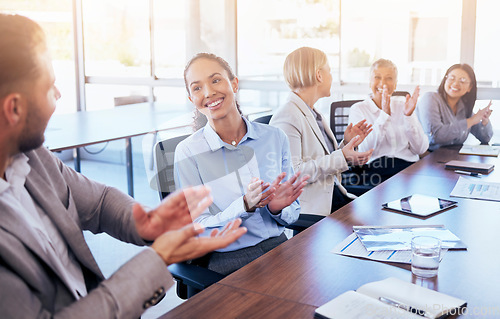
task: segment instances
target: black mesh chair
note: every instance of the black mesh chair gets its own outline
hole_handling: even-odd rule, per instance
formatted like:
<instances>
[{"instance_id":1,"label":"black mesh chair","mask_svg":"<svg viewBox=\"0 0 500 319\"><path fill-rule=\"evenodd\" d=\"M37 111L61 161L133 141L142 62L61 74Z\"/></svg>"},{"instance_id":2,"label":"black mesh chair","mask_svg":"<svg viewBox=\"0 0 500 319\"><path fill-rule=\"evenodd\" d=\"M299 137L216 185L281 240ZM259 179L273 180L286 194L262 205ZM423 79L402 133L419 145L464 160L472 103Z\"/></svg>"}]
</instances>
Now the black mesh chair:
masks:
<instances>
[{"instance_id":1,"label":"black mesh chair","mask_svg":"<svg viewBox=\"0 0 500 319\"><path fill-rule=\"evenodd\" d=\"M348 100L344 101L340 101L332 102L330 110L330 127L334 134L339 144L342 141L344 136L344 132L349 123L348 119L349 117L349 110L352 105L358 102L360 102L363 100Z\"/></svg>"},{"instance_id":2,"label":"black mesh chair","mask_svg":"<svg viewBox=\"0 0 500 319\"><path fill-rule=\"evenodd\" d=\"M352 105L358 102L360 102L363 100L348 100L344 101L336 101L331 104L330 123L331 128L334 133L336 138L339 143L343 140L345 130L349 123L348 116L349 118L349 110ZM364 184L357 174L347 171L342 173L342 184L346 189L350 193L359 196L363 194L373 187L370 185Z\"/></svg>"},{"instance_id":3,"label":"black mesh chair","mask_svg":"<svg viewBox=\"0 0 500 319\"><path fill-rule=\"evenodd\" d=\"M212 271L207 268L184 262L168 265L169 271L177 282L177 296L182 299L187 299L225 277L225 276L216 272ZM156 168L156 175L154 180L159 193L160 199L162 199L175 190L174 175L174 154L176 146L183 140L189 136L189 134L170 138L156 143L154 148Z\"/></svg>"},{"instance_id":4,"label":"black mesh chair","mask_svg":"<svg viewBox=\"0 0 500 319\"><path fill-rule=\"evenodd\" d=\"M152 182L156 182L156 185L150 185L159 191L160 200L164 198L171 192L175 191L174 174L174 154L176 146L183 140L189 136L188 134L170 138L157 142L154 147L154 153L156 168L156 175Z\"/></svg>"},{"instance_id":5,"label":"black mesh chair","mask_svg":"<svg viewBox=\"0 0 500 319\"><path fill-rule=\"evenodd\" d=\"M395 91L396 92L393 92L392 96L395 97L393 96L398 96L407 97L405 96L410 95L410 93L406 91Z\"/></svg>"}]
</instances>

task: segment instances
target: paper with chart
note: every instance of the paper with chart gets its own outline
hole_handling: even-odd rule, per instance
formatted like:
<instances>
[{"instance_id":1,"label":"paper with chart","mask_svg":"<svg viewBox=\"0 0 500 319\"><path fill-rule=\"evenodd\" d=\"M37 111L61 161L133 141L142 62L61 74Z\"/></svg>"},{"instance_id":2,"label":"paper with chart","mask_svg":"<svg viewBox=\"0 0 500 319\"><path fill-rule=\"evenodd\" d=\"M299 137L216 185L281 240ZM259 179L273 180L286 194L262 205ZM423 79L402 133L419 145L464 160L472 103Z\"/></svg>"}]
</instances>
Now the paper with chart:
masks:
<instances>
[{"instance_id":1,"label":"paper with chart","mask_svg":"<svg viewBox=\"0 0 500 319\"><path fill-rule=\"evenodd\" d=\"M476 178L474 179L465 178L460 176L455 186L450 195L450 196L457 197L476 199L488 200L495 201L500 201L500 183L486 182Z\"/></svg>"},{"instance_id":2,"label":"paper with chart","mask_svg":"<svg viewBox=\"0 0 500 319\"><path fill-rule=\"evenodd\" d=\"M400 250L372 251L368 251L364 246L354 232L345 239L334 248L331 252L337 254L348 256L358 257L363 258L385 262L404 263L411 264L411 260L412 256L411 250ZM447 250L443 249L441 253L441 260L444 254Z\"/></svg>"},{"instance_id":3,"label":"paper with chart","mask_svg":"<svg viewBox=\"0 0 500 319\"><path fill-rule=\"evenodd\" d=\"M440 239L442 243L442 248L453 249L465 249L466 245L453 233L442 225L385 225L383 226L353 226L353 230L368 251L407 250L411 250L411 239L416 236L431 236Z\"/></svg>"}]
</instances>

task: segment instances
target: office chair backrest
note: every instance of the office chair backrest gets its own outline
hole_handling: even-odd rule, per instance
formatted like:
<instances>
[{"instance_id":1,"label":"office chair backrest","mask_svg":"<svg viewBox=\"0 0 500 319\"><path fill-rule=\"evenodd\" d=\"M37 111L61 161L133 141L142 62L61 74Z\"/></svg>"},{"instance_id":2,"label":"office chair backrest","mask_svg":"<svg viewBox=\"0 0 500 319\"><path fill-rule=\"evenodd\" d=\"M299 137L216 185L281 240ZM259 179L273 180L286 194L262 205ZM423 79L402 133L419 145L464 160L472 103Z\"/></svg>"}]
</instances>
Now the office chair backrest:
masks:
<instances>
[{"instance_id":1,"label":"office chair backrest","mask_svg":"<svg viewBox=\"0 0 500 319\"><path fill-rule=\"evenodd\" d=\"M266 124L269 124L270 120L271 120L272 114L271 115L267 115L259 117L253 120L255 122Z\"/></svg>"},{"instance_id":2,"label":"office chair backrest","mask_svg":"<svg viewBox=\"0 0 500 319\"><path fill-rule=\"evenodd\" d=\"M392 95L393 96L398 96L407 97L405 96L410 94L410 93L406 91L394 91Z\"/></svg>"},{"instance_id":3,"label":"office chair backrest","mask_svg":"<svg viewBox=\"0 0 500 319\"><path fill-rule=\"evenodd\" d=\"M156 164L156 183L158 188L159 194L161 199L165 198L171 192L175 191L174 174L173 170L174 166L174 154L176 146L183 140L191 134L187 134L185 135L178 136L161 141L157 142L154 147L155 160Z\"/></svg>"},{"instance_id":4,"label":"office chair backrest","mask_svg":"<svg viewBox=\"0 0 500 319\"><path fill-rule=\"evenodd\" d=\"M352 105L363 100L347 100L345 101L338 101L332 102L330 112L330 127L334 134L338 142L342 141L344 134L345 129L348 125L349 110Z\"/></svg>"},{"instance_id":5,"label":"office chair backrest","mask_svg":"<svg viewBox=\"0 0 500 319\"><path fill-rule=\"evenodd\" d=\"M179 298L183 299L187 299L191 297L216 282L224 278L225 276L203 267L194 264L183 262L168 265L169 270L177 283L177 287L176 291ZM154 150L157 170L156 175L157 186L159 191L160 199L164 198L170 193L175 191L174 174L174 155L176 146L183 140L191 135L189 133L160 141L155 144Z\"/></svg>"}]
</instances>

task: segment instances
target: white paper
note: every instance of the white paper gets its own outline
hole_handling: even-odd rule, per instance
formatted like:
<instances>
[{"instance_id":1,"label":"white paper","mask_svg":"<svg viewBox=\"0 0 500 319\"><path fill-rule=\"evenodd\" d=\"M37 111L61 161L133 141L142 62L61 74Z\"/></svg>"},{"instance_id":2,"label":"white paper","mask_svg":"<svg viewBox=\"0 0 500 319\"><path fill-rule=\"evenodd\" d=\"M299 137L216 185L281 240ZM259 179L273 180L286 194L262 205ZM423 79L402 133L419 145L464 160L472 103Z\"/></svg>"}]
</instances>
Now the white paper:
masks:
<instances>
[{"instance_id":1,"label":"white paper","mask_svg":"<svg viewBox=\"0 0 500 319\"><path fill-rule=\"evenodd\" d=\"M478 179L470 179L460 176L455 186L450 195L450 196L466 198L488 200L496 201L500 201L500 183L489 182L485 182Z\"/></svg>"},{"instance_id":2,"label":"white paper","mask_svg":"<svg viewBox=\"0 0 500 319\"><path fill-rule=\"evenodd\" d=\"M411 264L412 255L411 251L405 250L376 251L368 251L356 235L354 232L345 239L331 250L331 252L337 254L341 255L359 257L374 260L385 262L389 262ZM444 255L447 251L447 249L441 249L440 261Z\"/></svg>"},{"instance_id":3,"label":"white paper","mask_svg":"<svg viewBox=\"0 0 500 319\"><path fill-rule=\"evenodd\" d=\"M413 318L417 319L422 317L404 310L387 305L377 300L351 290L344 293L320 307L316 309L316 314L319 314L323 318L361 319L382 319L389 318L396 319L400 318L404 319Z\"/></svg>"},{"instance_id":4,"label":"white paper","mask_svg":"<svg viewBox=\"0 0 500 319\"><path fill-rule=\"evenodd\" d=\"M336 254L359 257L374 260L386 262L390 262L411 264L411 258L412 256L411 251L383 251L371 252L366 249L355 233L353 233L343 241L336 246L331 252Z\"/></svg>"},{"instance_id":5,"label":"white paper","mask_svg":"<svg viewBox=\"0 0 500 319\"><path fill-rule=\"evenodd\" d=\"M365 247L368 251L395 250L411 250L411 241L414 236L431 236L440 239L442 243L442 248L451 249L461 249L466 248L466 245L454 234L442 225L386 225L382 226L353 226L354 231Z\"/></svg>"},{"instance_id":6,"label":"white paper","mask_svg":"<svg viewBox=\"0 0 500 319\"><path fill-rule=\"evenodd\" d=\"M493 156L495 157L499 155L500 151L500 146L480 145L463 145L459 152L459 154L466 154L488 156Z\"/></svg>"}]
</instances>

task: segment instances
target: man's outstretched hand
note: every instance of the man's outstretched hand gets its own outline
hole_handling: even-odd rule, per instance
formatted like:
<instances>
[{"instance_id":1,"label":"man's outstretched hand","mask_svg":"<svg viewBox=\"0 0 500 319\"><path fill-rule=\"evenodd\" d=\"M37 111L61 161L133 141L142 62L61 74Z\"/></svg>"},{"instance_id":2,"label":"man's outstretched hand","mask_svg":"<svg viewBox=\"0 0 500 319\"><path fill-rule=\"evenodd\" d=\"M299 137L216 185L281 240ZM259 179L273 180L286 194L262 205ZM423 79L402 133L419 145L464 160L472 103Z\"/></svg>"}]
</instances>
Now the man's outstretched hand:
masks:
<instances>
[{"instance_id":1,"label":"man's outstretched hand","mask_svg":"<svg viewBox=\"0 0 500 319\"><path fill-rule=\"evenodd\" d=\"M152 241L167 231L177 230L189 224L211 205L212 201L209 188L204 186L197 186L176 191L165 198L156 209L146 212L142 206L138 204L133 205L133 215L138 233L143 239Z\"/></svg>"},{"instance_id":2,"label":"man's outstretched hand","mask_svg":"<svg viewBox=\"0 0 500 319\"><path fill-rule=\"evenodd\" d=\"M204 231L203 227L197 224L192 224L185 226L181 229L169 231L159 236L151 246L165 262L168 265L179 262L200 257L212 251L226 247L246 233L247 229L244 227L239 227L242 221L238 218L227 224L221 231L214 229L209 237L197 237Z\"/></svg>"}]
</instances>

